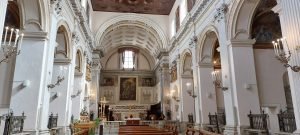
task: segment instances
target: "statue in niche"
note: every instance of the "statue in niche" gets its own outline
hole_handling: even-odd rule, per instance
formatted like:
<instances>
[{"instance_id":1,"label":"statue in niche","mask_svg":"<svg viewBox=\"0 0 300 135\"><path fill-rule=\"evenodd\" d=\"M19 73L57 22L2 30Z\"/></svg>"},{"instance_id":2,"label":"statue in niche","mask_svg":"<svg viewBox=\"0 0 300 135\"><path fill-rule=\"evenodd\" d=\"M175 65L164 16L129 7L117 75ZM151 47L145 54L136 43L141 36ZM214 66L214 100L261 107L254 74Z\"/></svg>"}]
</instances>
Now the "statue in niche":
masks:
<instances>
[{"instance_id":1,"label":"statue in niche","mask_svg":"<svg viewBox=\"0 0 300 135\"><path fill-rule=\"evenodd\" d=\"M177 67L176 63L173 67L172 65L171 72L171 82L173 82L177 80Z\"/></svg>"},{"instance_id":2,"label":"statue in niche","mask_svg":"<svg viewBox=\"0 0 300 135\"><path fill-rule=\"evenodd\" d=\"M86 79L87 81L91 81L92 80L91 73L91 64L87 64L86 69Z\"/></svg>"}]
</instances>

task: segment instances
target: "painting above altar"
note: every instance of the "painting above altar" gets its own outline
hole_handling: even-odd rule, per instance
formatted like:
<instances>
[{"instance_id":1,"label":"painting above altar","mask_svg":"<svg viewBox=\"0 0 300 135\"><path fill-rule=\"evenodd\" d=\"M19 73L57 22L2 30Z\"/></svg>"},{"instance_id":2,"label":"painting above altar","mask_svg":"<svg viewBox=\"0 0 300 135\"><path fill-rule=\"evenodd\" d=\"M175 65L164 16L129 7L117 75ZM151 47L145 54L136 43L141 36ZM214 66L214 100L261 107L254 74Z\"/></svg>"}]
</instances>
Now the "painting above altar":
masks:
<instances>
[{"instance_id":1,"label":"painting above altar","mask_svg":"<svg viewBox=\"0 0 300 135\"><path fill-rule=\"evenodd\" d=\"M120 100L136 100L136 86L137 86L136 82L137 82L135 77L121 77L120 80Z\"/></svg>"}]
</instances>

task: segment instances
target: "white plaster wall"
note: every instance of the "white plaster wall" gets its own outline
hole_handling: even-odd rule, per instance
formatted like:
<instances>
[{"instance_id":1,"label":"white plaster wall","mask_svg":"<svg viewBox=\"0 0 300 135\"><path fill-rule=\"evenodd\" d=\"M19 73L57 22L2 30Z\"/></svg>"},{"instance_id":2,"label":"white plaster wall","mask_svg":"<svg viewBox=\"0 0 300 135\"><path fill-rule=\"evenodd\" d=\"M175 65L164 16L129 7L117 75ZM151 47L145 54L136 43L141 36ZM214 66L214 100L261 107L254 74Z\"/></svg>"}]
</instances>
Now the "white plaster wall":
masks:
<instances>
[{"instance_id":1,"label":"white plaster wall","mask_svg":"<svg viewBox=\"0 0 300 135\"><path fill-rule=\"evenodd\" d=\"M104 12L94 11L92 14L92 19L93 17L92 24L92 32L95 33L96 33L102 24L111 19L119 16L122 15L135 14L133 13L126 13L108 12ZM163 32L167 34L169 30L169 25L168 16L166 15L161 15L143 14L137 14L140 16L145 17L155 22L163 31Z\"/></svg>"},{"instance_id":2,"label":"white plaster wall","mask_svg":"<svg viewBox=\"0 0 300 135\"><path fill-rule=\"evenodd\" d=\"M145 56L139 53L138 62L138 69L141 70L151 70L149 61L147 59Z\"/></svg>"},{"instance_id":3,"label":"white plaster wall","mask_svg":"<svg viewBox=\"0 0 300 135\"><path fill-rule=\"evenodd\" d=\"M83 86L81 82L82 82L82 77L80 76L75 76L74 79L74 87L72 95L75 95L79 92L77 91L81 91L81 93L75 97L73 98L72 99L72 111L71 115L75 116L74 117L74 119L78 119L79 120L80 113L82 104L81 99L81 95L83 95L84 91Z\"/></svg>"},{"instance_id":4,"label":"white plaster wall","mask_svg":"<svg viewBox=\"0 0 300 135\"><path fill-rule=\"evenodd\" d=\"M112 70L116 70L120 69L119 64L119 55L116 51L112 56L111 54L111 57L107 60L105 69Z\"/></svg>"},{"instance_id":5,"label":"white plaster wall","mask_svg":"<svg viewBox=\"0 0 300 135\"><path fill-rule=\"evenodd\" d=\"M183 110L182 115L183 121L188 121L188 114L192 113L193 115L194 114L194 106L195 106L193 98L187 93L187 90L190 89L192 90L193 88L193 83L192 79L184 78L182 78L182 86L181 84L182 92L182 98L183 100L179 102L182 102L183 106L182 105L182 109L183 107L182 112ZM186 83L191 83L191 86L188 88L187 89ZM194 120L195 119L195 115L192 116L194 116Z\"/></svg>"},{"instance_id":6,"label":"white plaster wall","mask_svg":"<svg viewBox=\"0 0 300 135\"><path fill-rule=\"evenodd\" d=\"M3 108L8 108L10 103L11 91L13 75L14 68L13 64L15 60L13 59L8 63L1 63L0 66L0 109ZM2 55L0 52L0 59Z\"/></svg>"},{"instance_id":7,"label":"white plaster wall","mask_svg":"<svg viewBox=\"0 0 300 135\"><path fill-rule=\"evenodd\" d=\"M261 106L275 106L280 105L281 109L286 107L286 102L283 83L283 75L286 70L280 62L275 58L274 51L273 49L254 49L255 64L257 79L259 95L260 102Z\"/></svg>"}]
</instances>

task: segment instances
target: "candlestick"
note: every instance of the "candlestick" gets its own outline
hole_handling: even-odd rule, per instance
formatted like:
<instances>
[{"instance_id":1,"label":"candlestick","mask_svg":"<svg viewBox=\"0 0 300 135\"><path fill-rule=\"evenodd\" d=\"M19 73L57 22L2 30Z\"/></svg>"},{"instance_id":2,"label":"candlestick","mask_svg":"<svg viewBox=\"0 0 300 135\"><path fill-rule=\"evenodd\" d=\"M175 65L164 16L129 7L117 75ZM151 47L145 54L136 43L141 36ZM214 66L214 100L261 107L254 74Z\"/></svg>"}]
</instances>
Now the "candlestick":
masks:
<instances>
[{"instance_id":1,"label":"candlestick","mask_svg":"<svg viewBox=\"0 0 300 135\"><path fill-rule=\"evenodd\" d=\"M9 41L8 46L10 46L13 33L14 29L12 27L10 37Z\"/></svg>"},{"instance_id":2,"label":"candlestick","mask_svg":"<svg viewBox=\"0 0 300 135\"><path fill-rule=\"evenodd\" d=\"M5 34L3 44L4 46L6 42L7 32L9 28L10 27L5 27Z\"/></svg>"},{"instance_id":3,"label":"candlestick","mask_svg":"<svg viewBox=\"0 0 300 135\"><path fill-rule=\"evenodd\" d=\"M18 32L19 34L19 30L18 29L14 30L16 31L15 34L16 32L15 44L14 42L14 47L16 47L19 35Z\"/></svg>"},{"instance_id":4,"label":"candlestick","mask_svg":"<svg viewBox=\"0 0 300 135\"><path fill-rule=\"evenodd\" d=\"M19 52L21 48L24 35L23 33L22 33L17 47L18 51Z\"/></svg>"}]
</instances>

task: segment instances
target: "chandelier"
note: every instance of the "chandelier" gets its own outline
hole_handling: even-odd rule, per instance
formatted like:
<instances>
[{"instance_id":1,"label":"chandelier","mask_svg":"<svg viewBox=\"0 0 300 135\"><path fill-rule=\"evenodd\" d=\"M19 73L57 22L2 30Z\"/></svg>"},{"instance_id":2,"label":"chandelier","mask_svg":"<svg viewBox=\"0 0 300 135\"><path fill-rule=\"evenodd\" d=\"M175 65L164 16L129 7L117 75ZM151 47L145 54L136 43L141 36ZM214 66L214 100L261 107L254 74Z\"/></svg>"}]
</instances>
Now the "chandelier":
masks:
<instances>
[{"instance_id":1,"label":"chandelier","mask_svg":"<svg viewBox=\"0 0 300 135\"><path fill-rule=\"evenodd\" d=\"M20 33L19 29L9 28L10 27L5 27L5 32L4 37L0 37L4 40L3 41L0 45L1 47L1 51L3 52L0 52L1 55L0 64L4 62L8 63L10 59L20 54L20 50L22 43L22 42L24 35L23 33Z\"/></svg>"},{"instance_id":2,"label":"chandelier","mask_svg":"<svg viewBox=\"0 0 300 135\"><path fill-rule=\"evenodd\" d=\"M228 90L228 87L224 87L222 83L221 76L221 75L219 71L212 71L211 75L212 74L213 85L214 84L216 88L219 88L223 90L223 91Z\"/></svg>"},{"instance_id":3,"label":"chandelier","mask_svg":"<svg viewBox=\"0 0 300 135\"><path fill-rule=\"evenodd\" d=\"M291 51L289 49L287 42L285 38L280 38L282 39L277 39L277 41L273 41L272 43L273 43L275 53L275 57L282 63L284 64L284 67L288 68L290 67L292 71L296 72L300 72L300 66L293 66L289 64L289 63L291 56ZM285 42L286 46L287 52L284 52L283 45L285 44L282 42Z\"/></svg>"}]
</instances>

